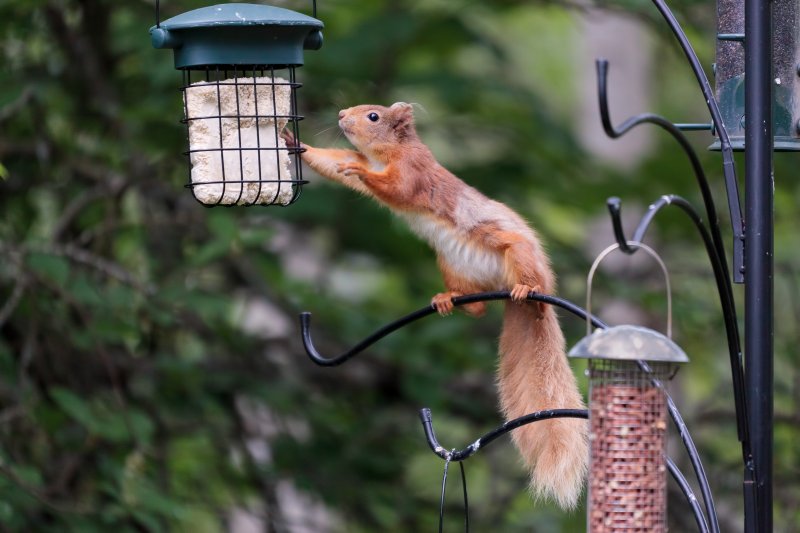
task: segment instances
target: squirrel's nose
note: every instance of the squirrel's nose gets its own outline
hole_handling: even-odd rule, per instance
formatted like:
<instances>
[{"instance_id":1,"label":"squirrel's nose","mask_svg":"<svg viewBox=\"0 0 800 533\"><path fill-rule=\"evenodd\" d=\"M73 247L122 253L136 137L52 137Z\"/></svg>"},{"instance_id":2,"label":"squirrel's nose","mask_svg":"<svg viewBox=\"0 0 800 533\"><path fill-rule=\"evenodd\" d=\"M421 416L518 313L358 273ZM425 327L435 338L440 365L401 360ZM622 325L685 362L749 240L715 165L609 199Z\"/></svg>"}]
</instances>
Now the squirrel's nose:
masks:
<instances>
[{"instance_id":1,"label":"squirrel's nose","mask_svg":"<svg viewBox=\"0 0 800 533\"><path fill-rule=\"evenodd\" d=\"M345 116L345 111L340 111L338 115L339 120L342 120Z\"/></svg>"}]
</instances>

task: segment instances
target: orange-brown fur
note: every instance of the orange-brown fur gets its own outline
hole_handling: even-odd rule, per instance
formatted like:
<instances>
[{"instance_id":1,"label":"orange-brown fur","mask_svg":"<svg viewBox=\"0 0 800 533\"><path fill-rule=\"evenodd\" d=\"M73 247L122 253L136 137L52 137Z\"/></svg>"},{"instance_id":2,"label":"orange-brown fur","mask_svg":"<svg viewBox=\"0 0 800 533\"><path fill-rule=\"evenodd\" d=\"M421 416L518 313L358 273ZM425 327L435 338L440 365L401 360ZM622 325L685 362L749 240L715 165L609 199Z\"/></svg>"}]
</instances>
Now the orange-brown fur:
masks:
<instances>
[{"instance_id":1,"label":"orange-brown fur","mask_svg":"<svg viewBox=\"0 0 800 533\"><path fill-rule=\"evenodd\" d=\"M523 303L530 290L550 294L555 291L555 277L537 235L520 216L503 204L489 199L442 167L416 134L411 105L397 102L390 107L362 105L340 111L339 126L358 151L322 149L304 145L303 160L321 175L374 198L408 221L411 228L434 247L447 291L433 296L432 303L440 314L449 314L453 310L452 297L479 291L511 289L513 302L507 302L499 348L498 384L501 408L508 419L544 409L583 408L583 402L565 356L565 342L555 313L549 305ZM537 496L551 497L565 508L573 508L580 495L588 459L587 430L585 420L555 419L522 426L513 432L513 439L531 473L531 488ZM484 302L463 306L467 313L479 317L485 310ZM295 145L294 138L286 134L287 143Z\"/></svg>"}]
</instances>

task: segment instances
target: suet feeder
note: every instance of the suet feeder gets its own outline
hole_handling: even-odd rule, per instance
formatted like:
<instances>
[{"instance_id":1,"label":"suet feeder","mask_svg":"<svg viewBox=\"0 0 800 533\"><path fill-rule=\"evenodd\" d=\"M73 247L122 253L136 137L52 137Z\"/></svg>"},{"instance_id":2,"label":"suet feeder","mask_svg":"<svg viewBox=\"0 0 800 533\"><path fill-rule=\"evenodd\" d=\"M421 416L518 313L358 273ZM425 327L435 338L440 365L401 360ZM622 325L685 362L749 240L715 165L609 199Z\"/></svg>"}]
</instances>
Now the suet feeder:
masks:
<instances>
[{"instance_id":1,"label":"suet feeder","mask_svg":"<svg viewBox=\"0 0 800 533\"><path fill-rule=\"evenodd\" d=\"M667 531L665 449L667 421L666 398L661 389L663 382L675 373L676 364L689 361L687 356L676 344L662 334L646 328L626 325L600 330L585 338L570 351L570 357L589 358L590 462L588 516L588 531L593 533L632 532L663 533ZM645 361L649 372L643 370L641 361Z\"/></svg>"},{"instance_id":2,"label":"suet feeder","mask_svg":"<svg viewBox=\"0 0 800 533\"><path fill-rule=\"evenodd\" d=\"M150 29L153 47L173 49L175 68L183 73L181 89L189 147L186 153L191 163L191 180L188 185L197 200L204 205L289 205L297 199L304 183L299 156L299 122L303 117L298 114L296 92L300 85L294 71L304 63L304 49L316 50L321 47L323 23L315 18L286 9L265 5L230 3L201 8L161 21ZM281 134L286 127L298 143L288 146Z\"/></svg>"},{"instance_id":3,"label":"suet feeder","mask_svg":"<svg viewBox=\"0 0 800 533\"><path fill-rule=\"evenodd\" d=\"M776 0L773 4L773 44L772 86L774 151L800 151L800 31L800 0ZM734 150L744 150L745 140L745 85L744 81L745 61L744 2L740 0L717 0L717 34L716 61L714 67L716 94L724 123ZM719 150L720 146L718 141L710 148Z\"/></svg>"}]
</instances>

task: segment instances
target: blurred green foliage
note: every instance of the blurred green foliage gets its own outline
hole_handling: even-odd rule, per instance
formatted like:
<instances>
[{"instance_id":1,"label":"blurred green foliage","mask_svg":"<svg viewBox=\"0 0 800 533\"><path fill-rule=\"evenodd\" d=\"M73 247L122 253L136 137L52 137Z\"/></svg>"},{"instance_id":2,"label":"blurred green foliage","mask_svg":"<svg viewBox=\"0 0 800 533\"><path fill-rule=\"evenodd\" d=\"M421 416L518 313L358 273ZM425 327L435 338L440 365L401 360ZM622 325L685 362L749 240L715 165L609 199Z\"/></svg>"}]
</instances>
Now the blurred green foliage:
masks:
<instances>
[{"instance_id":1,"label":"blurred green foliage","mask_svg":"<svg viewBox=\"0 0 800 533\"><path fill-rule=\"evenodd\" d=\"M424 304L441 288L432 253L385 210L312 177L300 201L289 208L203 209L183 186L188 176L177 74L169 53L151 49L147 32L154 19L152 0L6 0L0 4L0 351L0 525L7 531L234 531L244 516L268 531L430 531L436 528L442 463L427 450L416 414L420 406L432 407L442 443L460 447L501 422L492 385L499 310L478 321L463 317L431 318L396 333L344 367L317 369L303 355L294 318L301 309L313 311L317 341L326 353L339 352L381 325ZM594 84L594 73L575 68L581 29L573 9L544 3L339 0L319 3L327 40L321 51L307 54L300 93L303 139L311 144L336 144L336 109L364 102L418 101L419 131L445 165L465 180L525 214L547 242L564 297L583 302L586 271L596 251L611 241L603 200L613 194L640 208L664 193L679 193L699 205L699 197L684 156L663 136L641 163L624 170L593 158L576 139L581 124L599 117L578 115L579 87ZM666 210L648 235L672 270L677 338L693 359L676 381L674 390L703 456L726 531L741 525L740 456L736 438L728 363L717 297L703 251L687 220ZM796 155L777 156L776 233L776 523L785 531L800 529L797 337L800 248L794 247L798 189ZM568 515L529 498L514 449L503 439L467 463L472 524L476 531L575 531L584 528L583 509ZM600 2L602 8L627 9L646 22L659 44L659 61L651 66L653 107L678 121L704 114L701 99L675 46L646 2ZM595 300L600 315L622 301L634 306L643 323L659 328L664 322L663 288L656 272L640 267L600 274ZM711 4L685 0L678 5L707 65L713 57ZM457 481L451 478L445 526L457 531L462 520ZM687 507L671 486L673 529L693 528ZM724 205L718 154L702 152L717 198ZM197 0L163 1L164 18L205 4ZM581 337L585 325L565 315L562 321L570 344ZM308 12L308 2L280 2L284 6ZM670 452L684 468L688 461L677 445Z\"/></svg>"}]
</instances>

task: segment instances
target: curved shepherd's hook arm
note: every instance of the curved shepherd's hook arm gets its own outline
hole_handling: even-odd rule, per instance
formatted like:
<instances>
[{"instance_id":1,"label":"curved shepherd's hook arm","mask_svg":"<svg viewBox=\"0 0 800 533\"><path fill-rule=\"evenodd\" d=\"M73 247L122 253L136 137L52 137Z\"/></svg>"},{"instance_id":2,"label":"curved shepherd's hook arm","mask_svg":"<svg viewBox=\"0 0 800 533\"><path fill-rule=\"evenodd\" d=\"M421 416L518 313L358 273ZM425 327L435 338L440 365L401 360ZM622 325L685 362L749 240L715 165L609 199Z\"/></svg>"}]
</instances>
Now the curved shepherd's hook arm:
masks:
<instances>
[{"instance_id":1,"label":"curved shepherd's hook arm","mask_svg":"<svg viewBox=\"0 0 800 533\"><path fill-rule=\"evenodd\" d=\"M700 234L704 244L715 276L719 284L729 288L730 284L725 284L725 278L721 275L724 265L722 257L718 254L711 235L703 223L702 217L696 211L690 202L678 195L671 194L662 196L650 205L637 226L631 240L626 242L621 220L621 200L616 197L610 197L607 201L607 205L611 218L615 237L621 250L628 254L633 254L636 250L636 246L630 247L627 242L642 242L649 227L656 215L663 207L671 205L678 207L687 214ZM720 290L720 295L723 299L729 291ZM731 312L735 313L735 309L731 307Z\"/></svg>"},{"instance_id":2,"label":"curved shepherd's hook arm","mask_svg":"<svg viewBox=\"0 0 800 533\"><path fill-rule=\"evenodd\" d=\"M750 449L744 374L738 324L731 286L724 274L727 272L723 260L717 252L712 239L700 216L688 201L677 195L665 195L649 206L648 210L638 224L631 241L642 242L649 227L658 212L665 206L673 205L680 208L691 220L703 240L713 271L720 299L727 339L732 376L738 435L739 439L743 446L743 454L745 459L750 456ZM628 245L621 221L621 200L612 196L607 202L615 237L622 251L631 255L636 249Z\"/></svg>"},{"instance_id":3,"label":"curved shepherd's hook arm","mask_svg":"<svg viewBox=\"0 0 800 533\"><path fill-rule=\"evenodd\" d=\"M311 313L307 312L300 313L301 334L305 351L313 362L320 366L337 366L357 355L384 337L401 328L424 317L436 313L435 309L431 304L401 318L379 329L340 355L333 357L325 357L315 348L311 335ZM560 307L585 320L587 315L584 310L571 302L558 297L531 292L526 299L533 301L537 301ZM496 300L505 300L510 298L510 291L496 291L472 294L453 298L452 301L455 306L459 306L471 303ZM604 327L606 326L593 315L591 321L595 327Z\"/></svg>"},{"instance_id":4,"label":"curved shepherd's hook arm","mask_svg":"<svg viewBox=\"0 0 800 533\"><path fill-rule=\"evenodd\" d=\"M509 421L482 436L462 450L448 450L440 445L434 432L431 412L430 408L422 408L419 414L428 444L432 451L443 459L456 462L465 460L501 436L517 428L530 423L556 418L578 418L589 419L588 410L584 409L556 409L539 411L525 415Z\"/></svg>"},{"instance_id":5,"label":"curved shepherd's hook arm","mask_svg":"<svg viewBox=\"0 0 800 533\"><path fill-rule=\"evenodd\" d=\"M719 138L723 161L723 170L732 230L734 234L734 281L738 283L744 283L744 245L745 231L738 190L738 183L732 148L714 92L697 55L693 49L689 40L676 18L664 0L653 0L654 4L674 34L690 65L702 92L710 114L716 132Z\"/></svg>"},{"instance_id":6,"label":"curved shepherd's hook arm","mask_svg":"<svg viewBox=\"0 0 800 533\"><path fill-rule=\"evenodd\" d=\"M700 217L689 202L677 195L665 195L651 205L637 226L632 241L641 242L656 214L665 206L674 205L682 209L689 217L702 237L717 283L728 341L734 387L734 398L737 417L737 427L745 459L750 456L750 447L743 373L736 316L729 284L724 284L721 271L724 267L713 245L712 240ZM667 396L668 408L671 416L679 430L700 483L700 487L710 521L711 531L717 533L719 528L710 488L707 483L705 473L693 442L688 436L685 424L677 408L671 398ZM635 247L628 246L621 223L621 201L617 198L610 198L607 202L616 238L620 244L620 250L624 242L627 249L622 251L631 254L636 251ZM646 363L640 362L641 369L648 371Z\"/></svg>"},{"instance_id":7,"label":"curved shepherd's hook arm","mask_svg":"<svg viewBox=\"0 0 800 533\"><path fill-rule=\"evenodd\" d=\"M312 361L321 366L335 366L343 363L353 357L384 337L404 326L436 312L431 304L397 320L381 328L339 356L325 359L314 347L310 332L310 313L305 312L300 315L301 331L305 349ZM663 391L666 398L669 413L677 428L689 456L702 492L711 523L716 526L717 521L707 477L690 434L674 402L660 381L653 379L653 384ZM558 297L530 292L527 299L533 301L538 301L559 307L584 320L589 320L595 328L608 328L607 324L574 303ZM499 428L483 436L479 441L486 443L515 428L534 421L548 418L572 416L564 413L572 410L551 410L537 413L532 413L508 422ZM452 302L456 306L482 301L510 299L510 291L496 291L479 293L453 298ZM638 361L639 367L646 373L653 372L645 361ZM426 425L425 411L421 414L427 437L429 428L433 436L433 427ZM459 461L477 452L478 447L474 447L468 455L461 455ZM446 455L440 455L435 444L432 448L437 454L446 459ZM712 528L715 533L719 531L717 527ZM430 410L426 419L430 420Z\"/></svg>"},{"instance_id":8,"label":"curved shepherd's hook arm","mask_svg":"<svg viewBox=\"0 0 800 533\"><path fill-rule=\"evenodd\" d=\"M596 64L598 80L598 95L601 120L604 130L609 137L613 139L619 138L638 125L649 123L660 127L669 133L680 146L689 160L702 196L715 249L722 263L725 283L730 285L726 255L719 226L719 222L713 197L706 177L698 156L686 137L677 126L663 117L650 113L645 113L629 118L617 127L612 124L608 105L607 82L609 63L604 59L597 59ZM631 253L626 243L621 249L627 253Z\"/></svg>"},{"instance_id":9,"label":"curved shepherd's hook arm","mask_svg":"<svg viewBox=\"0 0 800 533\"><path fill-rule=\"evenodd\" d=\"M682 148L690 161L701 191L709 223L710 235L703 225L701 218L687 201L676 195L664 196L651 206L636 229L633 240L640 242L656 213L665 205L676 205L689 215L702 237L710 260L722 307L728 345L737 418L737 430L745 464L752 464L741 343L735 305L727 262L712 194L696 153L685 136L673 123L657 115L646 113L629 118L618 127L613 126L609 114L607 90L608 61L601 59L596 61L598 80L598 91L601 119L605 132L612 138L618 138L636 126L645 123L657 125L669 132ZM742 222L739 208L738 189L733 175L733 187L728 183L727 172L728 167L733 168L732 158L729 166L725 162L726 182L734 236L734 263L735 275L741 273L739 269L743 260L742 249L737 247L743 242ZM611 197L608 202L616 239L622 251L629 254L635 251L626 242L620 219L620 199ZM696 56L679 26L662 0L654 0L678 38L691 62ZM705 94L710 88L702 68L692 65ZM715 117L715 123L722 144L730 147L724 127ZM708 102L713 118L719 114L715 100Z\"/></svg>"},{"instance_id":10,"label":"curved shepherd's hook arm","mask_svg":"<svg viewBox=\"0 0 800 533\"><path fill-rule=\"evenodd\" d=\"M695 494L685 477L669 456L665 456L666 464L669 471L672 476L685 496L692 509L698 529L701 533L709 533L709 526L703 511Z\"/></svg>"},{"instance_id":11,"label":"curved shepherd's hook arm","mask_svg":"<svg viewBox=\"0 0 800 533\"><path fill-rule=\"evenodd\" d=\"M496 439L517 428L535 422L557 418L576 418L589 419L588 409L559 409L539 411L525 415L509 421L497 428L483 435L474 442L461 450L448 450L439 443L434 430L431 411L429 408L422 408L419 413L428 445L433 452L444 460L459 462L467 459ZM709 533L709 528L706 518L692 489L685 477L670 458L665 456L667 467L672 476L685 496L692 509L696 522L701 533Z\"/></svg>"}]
</instances>

